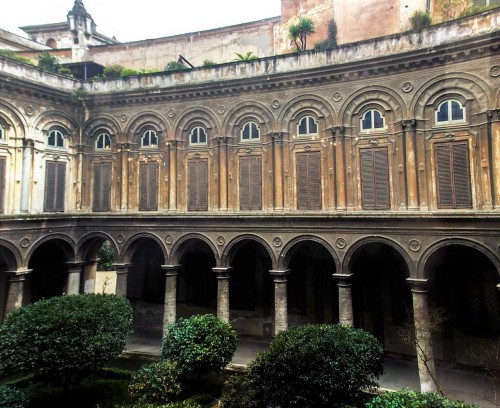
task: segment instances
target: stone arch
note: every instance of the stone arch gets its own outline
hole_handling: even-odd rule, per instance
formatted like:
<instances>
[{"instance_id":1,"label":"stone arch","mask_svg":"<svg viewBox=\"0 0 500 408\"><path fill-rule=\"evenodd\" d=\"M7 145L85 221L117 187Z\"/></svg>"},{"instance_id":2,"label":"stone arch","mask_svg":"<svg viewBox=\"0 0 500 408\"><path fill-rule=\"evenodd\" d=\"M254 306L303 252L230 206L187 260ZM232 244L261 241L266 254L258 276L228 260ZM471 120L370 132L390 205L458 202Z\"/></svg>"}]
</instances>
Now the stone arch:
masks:
<instances>
[{"instance_id":1,"label":"stone arch","mask_svg":"<svg viewBox=\"0 0 500 408\"><path fill-rule=\"evenodd\" d=\"M211 132L212 135L219 136L221 132L220 123L214 112L207 108L200 106L194 106L183 112L179 117L174 126L176 139L184 139L191 127L196 124L201 125Z\"/></svg>"},{"instance_id":2,"label":"stone arch","mask_svg":"<svg viewBox=\"0 0 500 408\"><path fill-rule=\"evenodd\" d=\"M429 278L426 275L426 265L433 254L440 249L452 245L463 245L474 249L489 259L495 267L499 276L500 276L500 259L493 251L481 243L468 239L456 237L449 237L436 242L430 246L422 253L417 266L417 278Z\"/></svg>"},{"instance_id":3,"label":"stone arch","mask_svg":"<svg viewBox=\"0 0 500 408\"><path fill-rule=\"evenodd\" d=\"M2 252L2 256L5 256L7 262L6 266L7 270L11 271L16 270L24 266L22 257L17 247L10 242L4 239L0 238L0 251ZM4 254L3 249L7 249Z\"/></svg>"},{"instance_id":4,"label":"stone arch","mask_svg":"<svg viewBox=\"0 0 500 408\"><path fill-rule=\"evenodd\" d=\"M438 98L444 95L458 96L467 101L474 101L477 105L478 111L482 112L487 110L490 105L490 101L494 99L494 96L488 85L480 78L474 75L466 73L456 73L450 74L446 73L433 78L425 83L417 90L409 106L411 115L418 119L425 119L425 110L427 106L433 105Z\"/></svg>"},{"instance_id":5,"label":"stone arch","mask_svg":"<svg viewBox=\"0 0 500 408\"><path fill-rule=\"evenodd\" d=\"M57 126L63 128L72 142L74 142L76 137L78 136L77 131L78 127L74 119L64 112L60 111L48 111L43 113L38 117L34 123L33 128L43 133L48 132L52 126Z\"/></svg>"},{"instance_id":6,"label":"stone arch","mask_svg":"<svg viewBox=\"0 0 500 408\"><path fill-rule=\"evenodd\" d=\"M0 120L3 121L5 126L11 127L15 133L14 137L18 138L22 137L27 133L28 125L25 118L17 108L7 102L2 100L0 103Z\"/></svg>"},{"instance_id":7,"label":"stone arch","mask_svg":"<svg viewBox=\"0 0 500 408\"><path fill-rule=\"evenodd\" d=\"M234 255L234 251L238 244L246 240L254 241L262 245L262 246L270 257L272 263L273 269L277 269L277 262L276 257L272 249L268 243L261 237L257 235L251 234L245 234L236 237L229 242L226 246L223 252L220 263L220 267L227 267L231 266L232 259Z\"/></svg>"},{"instance_id":8,"label":"stone arch","mask_svg":"<svg viewBox=\"0 0 500 408\"><path fill-rule=\"evenodd\" d=\"M249 102L242 102L236 105L230 110L226 116L222 127L224 134L228 135L232 134L234 127L241 127L243 121L249 118L254 119L261 127L265 127L270 133L274 128L274 118L273 114L266 106L259 102L253 101Z\"/></svg>"},{"instance_id":9,"label":"stone arch","mask_svg":"<svg viewBox=\"0 0 500 408\"><path fill-rule=\"evenodd\" d=\"M172 264L178 264L184 250L184 248L188 241L193 239L197 239L202 241L209 246L215 258L217 266L221 265L220 264L220 256L218 251L216 247L212 241L206 236L202 234L196 233L191 233L185 235L178 239L171 249L169 261Z\"/></svg>"},{"instance_id":10,"label":"stone arch","mask_svg":"<svg viewBox=\"0 0 500 408\"><path fill-rule=\"evenodd\" d=\"M91 232L85 235L78 241L77 246L77 260L86 260L88 252L93 246L100 246L104 241L108 241L112 245L118 260L119 256L119 248L116 242L112 236L107 233L98 231L96 232Z\"/></svg>"},{"instance_id":11,"label":"stone arch","mask_svg":"<svg viewBox=\"0 0 500 408\"><path fill-rule=\"evenodd\" d=\"M336 270L340 270L341 261L338 255L330 243L321 237L313 235L301 235L290 240L284 247L279 257L278 264L278 269L283 270L288 269L290 259L293 254L292 248L297 244L301 242L307 241L311 241L319 244L323 246L330 254L335 264Z\"/></svg>"},{"instance_id":12,"label":"stone arch","mask_svg":"<svg viewBox=\"0 0 500 408\"><path fill-rule=\"evenodd\" d=\"M407 110L404 100L395 92L388 87L378 86L369 86L355 92L347 98L339 113L339 117L342 124L347 124L351 123L355 115L359 113L360 109L369 105L378 106L384 110L393 112L395 123L405 118Z\"/></svg>"},{"instance_id":13,"label":"stone arch","mask_svg":"<svg viewBox=\"0 0 500 408\"><path fill-rule=\"evenodd\" d=\"M398 252L399 254L404 260L407 266L408 270L409 277L415 277L415 270L414 263L408 253L400 244L393 240L382 236L375 236L373 237L366 237L359 240L353 243L347 250L342 263L342 271L347 274L350 273L355 253L356 254L357 250L367 244L376 243L381 243L389 246Z\"/></svg>"},{"instance_id":14,"label":"stone arch","mask_svg":"<svg viewBox=\"0 0 500 408\"><path fill-rule=\"evenodd\" d=\"M68 262L72 262L76 261L77 246L74 240L70 237L66 235L55 233L57 234L52 234L45 236L33 243L26 255L26 263L28 264L34 252L43 244L50 241L60 240L69 245L71 251L67 251L67 247L63 247L63 251L67 257Z\"/></svg>"},{"instance_id":15,"label":"stone arch","mask_svg":"<svg viewBox=\"0 0 500 408\"><path fill-rule=\"evenodd\" d=\"M169 126L168 122L164 116L156 112L150 111L142 111L137 114L131 119L126 131L129 136L133 141L137 138L139 133L143 127L148 126L152 126L158 134L164 140L166 140L168 136Z\"/></svg>"},{"instance_id":16,"label":"stone arch","mask_svg":"<svg viewBox=\"0 0 500 408\"><path fill-rule=\"evenodd\" d=\"M325 129L333 125L335 114L333 109L327 100L316 95L308 94L304 94L289 101L283 108L279 118L278 119L278 124L281 128L281 131L286 133L290 131L291 124L297 122L302 115L309 113L324 121Z\"/></svg>"},{"instance_id":17,"label":"stone arch","mask_svg":"<svg viewBox=\"0 0 500 408\"><path fill-rule=\"evenodd\" d=\"M117 120L111 116L106 114L99 114L89 120L84 126L84 133L86 138L92 138L97 130L101 129L105 129L111 136L115 136L121 133L122 131L121 127Z\"/></svg>"},{"instance_id":18,"label":"stone arch","mask_svg":"<svg viewBox=\"0 0 500 408\"><path fill-rule=\"evenodd\" d=\"M121 251L119 252L120 256L119 255L120 262L125 263L129 263L131 259L136 248L136 245L139 240L143 238L152 240L158 244L162 251L165 262L168 258L168 252L161 238L156 235L152 233L137 233L129 238L123 246Z\"/></svg>"}]
</instances>

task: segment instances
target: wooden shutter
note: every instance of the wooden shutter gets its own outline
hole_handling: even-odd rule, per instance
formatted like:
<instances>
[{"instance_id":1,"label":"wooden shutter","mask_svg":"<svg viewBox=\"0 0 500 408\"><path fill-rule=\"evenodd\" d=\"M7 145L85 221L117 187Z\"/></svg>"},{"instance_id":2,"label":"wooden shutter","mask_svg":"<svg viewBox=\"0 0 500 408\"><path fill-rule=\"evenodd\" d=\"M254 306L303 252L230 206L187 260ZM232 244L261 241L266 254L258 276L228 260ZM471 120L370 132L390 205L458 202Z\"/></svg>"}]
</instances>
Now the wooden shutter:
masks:
<instances>
[{"instance_id":1,"label":"wooden shutter","mask_svg":"<svg viewBox=\"0 0 500 408\"><path fill-rule=\"evenodd\" d=\"M158 211L158 171L159 167L157 162L152 162L150 163L140 163L139 174L139 211Z\"/></svg>"},{"instance_id":2,"label":"wooden shutter","mask_svg":"<svg viewBox=\"0 0 500 408\"><path fill-rule=\"evenodd\" d=\"M110 211L111 205L111 164L107 163L105 164L94 164L94 177L93 200L93 211L98 212Z\"/></svg>"},{"instance_id":3,"label":"wooden shutter","mask_svg":"<svg viewBox=\"0 0 500 408\"><path fill-rule=\"evenodd\" d=\"M0 157L0 213L4 213L5 189L6 167L6 161L5 157Z\"/></svg>"},{"instance_id":4,"label":"wooden shutter","mask_svg":"<svg viewBox=\"0 0 500 408\"><path fill-rule=\"evenodd\" d=\"M466 141L460 142L440 143L435 145L438 200L438 208L472 208L472 197L470 181L470 171L468 145Z\"/></svg>"},{"instance_id":5,"label":"wooden shutter","mask_svg":"<svg viewBox=\"0 0 500 408\"><path fill-rule=\"evenodd\" d=\"M45 190L44 211L47 212L64 212L65 191L66 175L66 163L47 161L46 164Z\"/></svg>"},{"instance_id":6,"label":"wooden shutter","mask_svg":"<svg viewBox=\"0 0 500 408\"><path fill-rule=\"evenodd\" d=\"M240 158L240 210L262 210L262 176L261 157L250 156L252 157L244 157Z\"/></svg>"},{"instance_id":7,"label":"wooden shutter","mask_svg":"<svg viewBox=\"0 0 500 408\"><path fill-rule=\"evenodd\" d=\"M376 148L372 149L360 149L361 196L362 200L362 208L369 210L381 210L390 209L389 167L388 162L388 153L386 148Z\"/></svg>"},{"instance_id":8,"label":"wooden shutter","mask_svg":"<svg viewBox=\"0 0 500 408\"><path fill-rule=\"evenodd\" d=\"M188 161L188 211L208 211L208 160L204 159L194 159Z\"/></svg>"},{"instance_id":9,"label":"wooden shutter","mask_svg":"<svg viewBox=\"0 0 500 408\"><path fill-rule=\"evenodd\" d=\"M304 210L320 210L322 206L321 203L321 173L320 152L312 152L308 153L298 153L296 159L297 196L297 208Z\"/></svg>"}]
</instances>

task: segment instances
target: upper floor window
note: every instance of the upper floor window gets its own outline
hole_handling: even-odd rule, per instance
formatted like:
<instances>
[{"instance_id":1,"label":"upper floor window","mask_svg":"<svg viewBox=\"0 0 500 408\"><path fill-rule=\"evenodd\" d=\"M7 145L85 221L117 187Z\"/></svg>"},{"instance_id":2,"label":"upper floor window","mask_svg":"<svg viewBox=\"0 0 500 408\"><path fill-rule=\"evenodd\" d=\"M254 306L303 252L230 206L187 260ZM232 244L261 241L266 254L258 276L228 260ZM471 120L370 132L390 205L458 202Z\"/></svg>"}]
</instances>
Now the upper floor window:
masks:
<instances>
[{"instance_id":1,"label":"upper floor window","mask_svg":"<svg viewBox=\"0 0 500 408\"><path fill-rule=\"evenodd\" d=\"M465 109L459 101L450 99L443 102L439 105L435 114L436 124L443 124L457 122L465 122Z\"/></svg>"},{"instance_id":2,"label":"upper floor window","mask_svg":"<svg viewBox=\"0 0 500 408\"><path fill-rule=\"evenodd\" d=\"M207 142L207 134L204 128L203 127L197 126L192 129L190 133L190 144L206 144Z\"/></svg>"},{"instance_id":3,"label":"upper floor window","mask_svg":"<svg viewBox=\"0 0 500 408\"><path fill-rule=\"evenodd\" d=\"M110 149L111 147L111 138L109 134L105 132L103 132L99 134L98 135L95 142L95 148L98 149Z\"/></svg>"},{"instance_id":4,"label":"upper floor window","mask_svg":"<svg viewBox=\"0 0 500 408\"><path fill-rule=\"evenodd\" d=\"M381 114L379 110L374 109L370 109L362 116L361 123L361 131L369 131L381 129L385 129L385 117Z\"/></svg>"},{"instance_id":5,"label":"upper floor window","mask_svg":"<svg viewBox=\"0 0 500 408\"><path fill-rule=\"evenodd\" d=\"M246 141L259 140L260 138L260 130L256 123L254 122L247 122L243 127L241 133L241 137L242 141Z\"/></svg>"},{"instance_id":6,"label":"upper floor window","mask_svg":"<svg viewBox=\"0 0 500 408\"><path fill-rule=\"evenodd\" d=\"M301 136L316 135L318 134L318 130L317 121L311 116L305 116L300 119L300 120L298 124L298 135Z\"/></svg>"},{"instance_id":7,"label":"upper floor window","mask_svg":"<svg viewBox=\"0 0 500 408\"><path fill-rule=\"evenodd\" d=\"M64 136L61 130L57 129L53 129L49 131L49 132L47 140L47 145L51 147L55 147L62 148L64 147Z\"/></svg>"},{"instance_id":8,"label":"upper floor window","mask_svg":"<svg viewBox=\"0 0 500 408\"><path fill-rule=\"evenodd\" d=\"M156 131L155 131L151 129L147 129L142 133L141 140L141 147L147 147L149 148L158 146L158 137Z\"/></svg>"},{"instance_id":9,"label":"upper floor window","mask_svg":"<svg viewBox=\"0 0 500 408\"><path fill-rule=\"evenodd\" d=\"M6 130L2 123L0 121L0 142L6 141Z\"/></svg>"}]
</instances>

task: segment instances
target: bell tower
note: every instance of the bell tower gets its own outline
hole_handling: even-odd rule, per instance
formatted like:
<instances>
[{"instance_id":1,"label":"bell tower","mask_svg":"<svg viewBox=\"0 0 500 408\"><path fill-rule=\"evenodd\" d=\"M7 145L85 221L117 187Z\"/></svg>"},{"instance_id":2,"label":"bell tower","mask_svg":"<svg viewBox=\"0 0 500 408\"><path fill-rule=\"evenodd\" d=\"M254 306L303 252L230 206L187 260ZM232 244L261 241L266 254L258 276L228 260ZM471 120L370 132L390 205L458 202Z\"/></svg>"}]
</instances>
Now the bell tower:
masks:
<instances>
[{"instance_id":1,"label":"bell tower","mask_svg":"<svg viewBox=\"0 0 500 408\"><path fill-rule=\"evenodd\" d=\"M75 0L73 8L68 12L67 17L73 40L72 49L72 58L73 62L80 62L88 59L88 48L89 44L92 44L92 37L96 30L96 26L90 14L86 10L83 4L82 0Z\"/></svg>"}]
</instances>

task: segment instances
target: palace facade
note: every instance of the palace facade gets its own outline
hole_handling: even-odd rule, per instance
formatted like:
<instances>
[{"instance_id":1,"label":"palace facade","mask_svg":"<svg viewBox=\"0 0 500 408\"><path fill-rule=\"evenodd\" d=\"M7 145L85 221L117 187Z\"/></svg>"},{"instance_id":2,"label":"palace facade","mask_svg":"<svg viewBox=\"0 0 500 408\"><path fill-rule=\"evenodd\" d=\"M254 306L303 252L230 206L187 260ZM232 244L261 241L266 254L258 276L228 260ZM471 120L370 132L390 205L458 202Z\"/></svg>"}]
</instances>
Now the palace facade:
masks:
<instances>
[{"instance_id":1,"label":"palace facade","mask_svg":"<svg viewBox=\"0 0 500 408\"><path fill-rule=\"evenodd\" d=\"M433 380L424 364L433 369L434 360L455 364L474 364L474 352L496 344L500 330L500 106L499 9L412 32L343 45L329 51L274 56L252 61L118 79L80 80L52 73L0 56L0 315L44 297L83 292L101 292L107 288L96 284L97 252L107 240L116 253L116 293L128 297L134 306L136 330L157 330L159 337L165 324L195 313L215 313L243 334L267 338L292 325L321 322L349 324L369 331L381 340L388 354L416 355L398 333L407 322L414 320L417 338L429 361L419 358L422 390L433 390ZM433 331L435 309L445 313L441 331Z\"/></svg>"}]
</instances>

